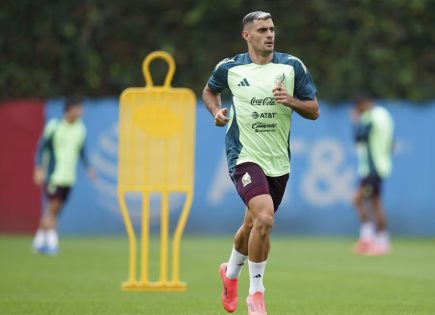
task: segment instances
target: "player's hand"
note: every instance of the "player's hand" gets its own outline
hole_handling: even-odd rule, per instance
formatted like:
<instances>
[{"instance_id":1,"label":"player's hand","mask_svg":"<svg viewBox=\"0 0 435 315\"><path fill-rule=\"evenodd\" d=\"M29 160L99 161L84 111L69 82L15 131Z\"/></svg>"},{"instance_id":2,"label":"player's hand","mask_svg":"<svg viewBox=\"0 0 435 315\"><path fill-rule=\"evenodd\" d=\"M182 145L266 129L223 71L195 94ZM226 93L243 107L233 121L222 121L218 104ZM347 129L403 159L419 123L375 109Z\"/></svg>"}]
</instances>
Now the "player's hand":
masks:
<instances>
[{"instance_id":1,"label":"player's hand","mask_svg":"<svg viewBox=\"0 0 435 315\"><path fill-rule=\"evenodd\" d=\"M44 184L45 176L43 169L39 167L35 168L33 176L34 183L38 186L42 186Z\"/></svg>"},{"instance_id":2,"label":"player's hand","mask_svg":"<svg viewBox=\"0 0 435 315\"><path fill-rule=\"evenodd\" d=\"M285 106L291 106L291 102L293 98L290 96L289 95L287 91L281 81L278 81L278 83L276 87L273 90L274 97L276 101L277 102Z\"/></svg>"},{"instance_id":3,"label":"player's hand","mask_svg":"<svg viewBox=\"0 0 435 315\"><path fill-rule=\"evenodd\" d=\"M87 173L88 177L93 181L96 181L96 177L97 178L95 170L92 168L88 168Z\"/></svg>"},{"instance_id":4,"label":"player's hand","mask_svg":"<svg viewBox=\"0 0 435 315\"><path fill-rule=\"evenodd\" d=\"M218 110L214 116L215 125L221 127L225 126L228 123L229 119L227 116L228 110L227 108L222 108Z\"/></svg>"}]
</instances>

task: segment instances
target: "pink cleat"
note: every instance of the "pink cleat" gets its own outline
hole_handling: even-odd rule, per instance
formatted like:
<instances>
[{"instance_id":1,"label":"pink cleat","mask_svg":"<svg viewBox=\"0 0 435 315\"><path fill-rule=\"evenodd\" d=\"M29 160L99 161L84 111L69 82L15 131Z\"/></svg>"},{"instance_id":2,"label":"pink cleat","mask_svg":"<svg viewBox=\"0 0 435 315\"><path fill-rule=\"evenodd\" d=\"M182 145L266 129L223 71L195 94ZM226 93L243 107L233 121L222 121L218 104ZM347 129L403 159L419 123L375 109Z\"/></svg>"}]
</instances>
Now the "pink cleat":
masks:
<instances>
[{"instance_id":1,"label":"pink cleat","mask_svg":"<svg viewBox=\"0 0 435 315\"><path fill-rule=\"evenodd\" d=\"M353 249L353 253L359 255L364 255L370 248L373 244L373 241L371 240L364 240L360 239L354 246Z\"/></svg>"},{"instance_id":2,"label":"pink cleat","mask_svg":"<svg viewBox=\"0 0 435 315\"><path fill-rule=\"evenodd\" d=\"M263 292L258 291L260 292L256 292L253 294L248 296L246 302L248 309L248 315L267 315L265 308L264 300L264 296Z\"/></svg>"},{"instance_id":3,"label":"pink cleat","mask_svg":"<svg viewBox=\"0 0 435 315\"><path fill-rule=\"evenodd\" d=\"M222 263L219 268L220 277L221 277L223 285L223 289L221 297L222 303L224 308L227 312L231 313L235 311L237 307L237 302L238 298L237 291L238 279L230 279L226 277L227 263Z\"/></svg>"},{"instance_id":4,"label":"pink cleat","mask_svg":"<svg viewBox=\"0 0 435 315\"><path fill-rule=\"evenodd\" d=\"M391 246L389 245L381 245L376 243L372 243L371 245L365 253L366 256L384 256L390 254L391 250Z\"/></svg>"}]
</instances>

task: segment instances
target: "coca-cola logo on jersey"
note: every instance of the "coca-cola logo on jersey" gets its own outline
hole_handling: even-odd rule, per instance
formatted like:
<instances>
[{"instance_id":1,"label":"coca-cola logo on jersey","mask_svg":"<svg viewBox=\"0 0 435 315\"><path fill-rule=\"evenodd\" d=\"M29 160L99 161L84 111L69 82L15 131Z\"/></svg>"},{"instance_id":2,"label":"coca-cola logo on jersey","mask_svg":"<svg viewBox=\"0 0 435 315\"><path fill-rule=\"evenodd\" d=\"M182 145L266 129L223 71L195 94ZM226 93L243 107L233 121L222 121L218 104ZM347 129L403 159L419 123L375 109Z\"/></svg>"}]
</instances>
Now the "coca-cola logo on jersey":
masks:
<instances>
[{"instance_id":1,"label":"coca-cola logo on jersey","mask_svg":"<svg viewBox=\"0 0 435 315\"><path fill-rule=\"evenodd\" d=\"M251 105L258 106L272 106L276 105L275 99L271 97L259 98L253 97L251 100Z\"/></svg>"}]
</instances>

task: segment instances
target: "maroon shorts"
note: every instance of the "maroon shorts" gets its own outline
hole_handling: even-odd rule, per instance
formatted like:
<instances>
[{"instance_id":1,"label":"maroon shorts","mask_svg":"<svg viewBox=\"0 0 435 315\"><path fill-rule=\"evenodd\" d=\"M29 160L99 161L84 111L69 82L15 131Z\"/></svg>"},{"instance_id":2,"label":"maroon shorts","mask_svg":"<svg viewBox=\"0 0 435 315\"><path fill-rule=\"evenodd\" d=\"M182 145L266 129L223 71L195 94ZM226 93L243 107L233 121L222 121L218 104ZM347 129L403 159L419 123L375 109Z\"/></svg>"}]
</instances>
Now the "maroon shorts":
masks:
<instances>
[{"instance_id":1,"label":"maroon shorts","mask_svg":"<svg viewBox=\"0 0 435 315\"><path fill-rule=\"evenodd\" d=\"M238 193L246 205L248 205L249 200L257 196L264 194L270 195L273 201L275 213L278 208L282 200L289 176L289 173L278 177L270 177L265 175L261 167L254 163L248 162L236 166L234 173L230 174L231 178L237 189Z\"/></svg>"},{"instance_id":2,"label":"maroon shorts","mask_svg":"<svg viewBox=\"0 0 435 315\"><path fill-rule=\"evenodd\" d=\"M56 186L58 185L47 184L45 188L45 192L47 197L50 201L55 199L60 200L64 202L67 200L71 187L69 186Z\"/></svg>"}]
</instances>

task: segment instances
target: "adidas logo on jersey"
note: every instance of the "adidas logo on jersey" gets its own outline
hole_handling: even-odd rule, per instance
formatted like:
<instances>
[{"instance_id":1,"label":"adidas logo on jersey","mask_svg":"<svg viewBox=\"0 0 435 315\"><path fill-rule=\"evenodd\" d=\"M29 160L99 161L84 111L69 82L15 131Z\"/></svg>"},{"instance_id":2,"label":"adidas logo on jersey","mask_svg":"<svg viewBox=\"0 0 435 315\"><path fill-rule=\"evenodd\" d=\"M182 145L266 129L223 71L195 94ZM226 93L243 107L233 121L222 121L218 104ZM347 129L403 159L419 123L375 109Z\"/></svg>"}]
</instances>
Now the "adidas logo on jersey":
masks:
<instances>
[{"instance_id":1,"label":"adidas logo on jersey","mask_svg":"<svg viewBox=\"0 0 435 315\"><path fill-rule=\"evenodd\" d=\"M245 78L237 85L240 86L250 86L250 85L246 78Z\"/></svg>"}]
</instances>

